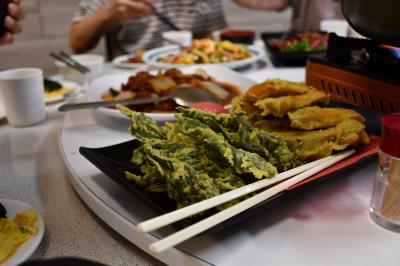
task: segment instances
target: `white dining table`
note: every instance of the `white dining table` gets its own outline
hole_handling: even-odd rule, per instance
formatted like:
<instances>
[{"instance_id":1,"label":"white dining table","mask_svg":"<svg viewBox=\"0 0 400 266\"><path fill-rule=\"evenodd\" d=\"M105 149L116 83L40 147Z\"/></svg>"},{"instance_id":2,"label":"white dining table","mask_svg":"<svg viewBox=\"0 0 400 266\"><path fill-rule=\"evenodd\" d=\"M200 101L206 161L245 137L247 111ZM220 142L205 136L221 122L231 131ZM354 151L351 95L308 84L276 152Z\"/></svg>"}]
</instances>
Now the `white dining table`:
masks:
<instances>
[{"instance_id":1,"label":"white dining table","mask_svg":"<svg viewBox=\"0 0 400 266\"><path fill-rule=\"evenodd\" d=\"M67 256L81 257L110 265L225 265L365 265L400 265L400 255L398 251L400 236L378 226L370 219L368 208L377 161L371 160L341 174L311 190L268 208L262 208L245 220L237 223L224 230L198 236L175 248L160 254L151 253L147 247L149 243L172 229L149 235L141 235L134 230L137 221L155 215L139 202L135 205L124 202L126 198L136 201L124 190L111 181L80 155L78 150L81 145L101 147L129 140L126 130L129 123L105 117L92 110L84 110L64 114L57 111L55 106L49 106L46 120L39 125L23 128L15 128L8 125L5 119L0 120L0 198L15 199L29 203L41 212L45 222L45 233L43 241L31 259ZM290 68L274 69L268 61L242 70L243 75L260 82L268 78L279 78L297 81L304 80L305 68ZM104 71L109 74L122 71L107 65Z\"/></svg>"}]
</instances>

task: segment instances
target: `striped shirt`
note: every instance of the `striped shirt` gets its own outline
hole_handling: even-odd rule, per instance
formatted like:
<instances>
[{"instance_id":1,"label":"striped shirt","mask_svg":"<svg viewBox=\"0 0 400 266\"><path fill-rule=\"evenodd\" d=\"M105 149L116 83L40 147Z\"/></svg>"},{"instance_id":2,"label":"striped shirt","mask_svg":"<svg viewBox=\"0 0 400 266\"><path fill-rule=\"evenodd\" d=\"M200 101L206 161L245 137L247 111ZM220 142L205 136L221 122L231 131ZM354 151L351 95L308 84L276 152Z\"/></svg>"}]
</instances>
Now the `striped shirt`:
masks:
<instances>
[{"instance_id":1,"label":"striped shirt","mask_svg":"<svg viewBox=\"0 0 400 266\"><path fill-rule=\"evenodd\" d=\"M296 30L302 30L319 31L319 24L321 20L330 19L345 19L342 13L339 0L292 0L293 8L293 14L292 23Z\"/></svg>"},{"instance_id":2,"label":"striped shirt","mask_svg":"<svg viewBox=\"0 0 400 266\"><path fill-rule=\"evenodd\" d=\"M221 2L217 0L156 0L154 5L157 10L172 20L179 29L192 31L195 36L207 32L209 33L218 29L224 28L226 24L222 9ZM107 33L112 44L112 53L114 57L119 54L133 52L140 48L150 49L156 47L162 46L161 33L172 29L163 23L154 15L148 16L138 17L131 21L122 23L116 27L111 32ZM84 20L92 15L108 1L106 0L80 0L79 9L76 13L73 22L78 22Z\"/></svg>"}]
</instances>

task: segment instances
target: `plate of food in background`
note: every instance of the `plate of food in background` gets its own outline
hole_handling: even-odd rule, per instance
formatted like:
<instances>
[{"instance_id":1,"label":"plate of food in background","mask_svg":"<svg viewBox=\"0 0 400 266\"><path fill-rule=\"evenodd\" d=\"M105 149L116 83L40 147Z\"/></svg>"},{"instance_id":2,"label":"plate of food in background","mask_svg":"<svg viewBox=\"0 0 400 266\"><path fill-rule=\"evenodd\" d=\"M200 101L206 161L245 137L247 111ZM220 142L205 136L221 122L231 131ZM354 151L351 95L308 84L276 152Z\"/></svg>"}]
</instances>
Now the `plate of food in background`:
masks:
<instances>
[{"instance_id":1,"label":"plate of food in background","mask_svg":"<svg viewBox=\"0 0 400 266\"><path fill-rule=\"evenodd\" d=\"M283 33L262 33L261 37L264 42L267 49L275 66L305 66L308 56L323 53L327 50L328 40L328 34L323 32L293 32L287 36Z\"/></svg>"},{"instance_id":2,"label":"plate of food in background","mask_svg":"<svg viewBox=\"0 0 400 266\"><path fill-rule=\"evenodd\" d=\"M135 74L115 74L107 75L94 79L90 84L86 93L88 101L116 100L139 99L164 96L179 88L186 87L196 87L207 91L219 99L220 104L224 106L230 104L231 100L245 91L255 83L253 81L234 71L226 67L208 65L202 66L189 66L185 68L153 71L141 71ZM170 121L175 120L175 108L178 106L174 100L170 99L149 104L142 105L130 106L133 110L143 112L156 121ZM98 112L120 118L127 118L114 108L101 107L96 109Z\"/></svg>"},{"instance_id":3,"label":"plate of food in background","mask_svg":"<svg viewBox=\"0 0 400 266\"><path fill-rule=\"evenodd\" d=\"M9 199L0 199L0 244L0 264L3 266L12 266L17 265L28 259L33 253L39 245L43 237L45 229L43 218L37 210L29 204L15 200Z\"/></svg>"},{"instance_id":4,"label":"plate of food in background","mask_svg":"<svg viewBox=\"0 0 400 266\"><path fill-rule=\"evenodd\" d=\"M233 69L235 69L246 66L257 61L264 55L264 51L260 48L256 46L233 43L227 40L221 41L217 41L210 39L194 39L190 47L181 47L177 45L171 45L153 49L148 51L143 54L143 61L147 64L155 67L162 68L181 67L189 65L205 65L207 64L224 66Z\"/></svg>"},{"instance_id":5,"label":"plate of food in background","mask_svg":"<svg viewBox=\"0 0 400 266\"><path fill-rule=\"evenodd\" d=\"M142 49L138 49L132 54L123 55L115 57L112 62L113 66L126 69L134 69L145 68L147 65L143 62L142 57L146 50Z\"/></svg>"}]
</instances>

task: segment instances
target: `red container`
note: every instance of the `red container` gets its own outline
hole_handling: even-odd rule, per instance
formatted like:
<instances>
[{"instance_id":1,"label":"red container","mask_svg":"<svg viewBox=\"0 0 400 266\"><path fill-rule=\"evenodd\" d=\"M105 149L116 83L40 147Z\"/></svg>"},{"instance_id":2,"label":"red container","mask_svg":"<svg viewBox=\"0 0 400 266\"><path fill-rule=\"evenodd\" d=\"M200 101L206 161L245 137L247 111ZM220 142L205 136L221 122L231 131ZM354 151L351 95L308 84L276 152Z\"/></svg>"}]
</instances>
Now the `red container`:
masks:
<instances>
[{"instance_id":1,"label":"red container","mask_svg":"<svg viewBox=\"0 0 400 266\"><path fill-rule=\"evenodd\" d=\"M234 43L236 43L249 44L247 45L253 44L256 35L254 31L250 30L244 30L236 29L238 30L233 29L231 30L227 30L220 33L220 39L223 40L228 40Z\"/></svg>"}]
</instances>

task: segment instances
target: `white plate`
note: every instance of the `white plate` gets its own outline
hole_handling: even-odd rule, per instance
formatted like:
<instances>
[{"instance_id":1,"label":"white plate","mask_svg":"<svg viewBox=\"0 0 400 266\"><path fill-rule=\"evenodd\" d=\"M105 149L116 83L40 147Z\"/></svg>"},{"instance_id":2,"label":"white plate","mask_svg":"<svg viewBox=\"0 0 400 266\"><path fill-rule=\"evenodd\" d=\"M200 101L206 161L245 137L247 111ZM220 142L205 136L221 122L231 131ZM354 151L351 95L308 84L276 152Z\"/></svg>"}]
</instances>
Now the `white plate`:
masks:
<instances>
[{"instance_id":1,"label":"white plate","mask_svg":"<svg viewBox=\"0 0 400 266\"><path fill-rule=\"evenodd\" d=\"M130 54L128 55L122 55L114 58L112 62L113 66L121 68L130 69L143 69L147 68L147 65L144 63L127 63L126 60L133 56Z\"/></svg>"},{"instance_id":2,"label":"white plate","mask_svg":"<svg viewBox=\"0 0 400 266\"><path fill-rule=\"evenodd\" d=\"M256 83L241 74L225 67L214 65L197 65L195 66L189 66L179 69L184 73L193 73L200 68L204 70L211 75L217 80L223 82L228 82L241 88L245 92ZM101 95L107 91L112 87L118 91L121 86L121 84L126 83L130 74L112 74L99 77L93 80L90 84L86 94L88 101L101 101ZM150 117L156 121L160 122L165 121L171 121L175 120L174 113L145 113ZM129 119L124 116L117 110L110 108L97 108L96 111L113 117Z\"/></svg>"},{"instance_id":3,"label":"white plate","mask_svg":"<svg viewBox=\"0 0 400 266\"><path fill-rule=\"evenodd\" d=\"M148 65L160 68L169 68L174 67L179 68L184 67L189 65L181 64L172 64L159 62L160 58L164 57L168 55L176 54L180 52L180 47L176 45L169 45L171 46L166 46L150 50L144 53L142 57L143 61ZM233 69L235 69L246 66L259 60L265 54L263 49L257 46L249 45L248 49L251 54L251 57L241 60L234 61L221 63L211 64L212 65L224 66ZM198 66L202 66L207 64L195 64Z\"/></svg>"},{"instance_id":4,"label":"white plate","mask_svg":"<svg viewBox=\"0 0 400 266\"><path fill-rule=\"evenodd\" d=\"M54 79L54 81L56 81L62 84L62 86L68 88L72 89L72 91L68 92L67 93L71 93L75 92L79 90L80 86L78 83L72 81L68 81L62 80L62 81ZM62 101L64 100L64 96L66 93L63 93L49 98L45 98L45 102L46 104L50 104Z\"/></svg>"},{"instance_id":5,"label":"white plate","mask_svg":"<svg viewBox=\"0 0 400 266\"><path fill-rule=\"evenodd\" d=\"M32 237L19 247L15 253L7 261L2 264L2 266L12 266L17 265L23 262L29 258L33 253L39 245L43 237L45 229L44 221L41 215L35 208L28 204L20 201L9 199L0 199L0 203L6 208L7 212L7 218L14 218L17 212L28 210L34 210L37 214L37 219L36 224L38 228L38 234Z\"/></svg>"}]
</instances>

